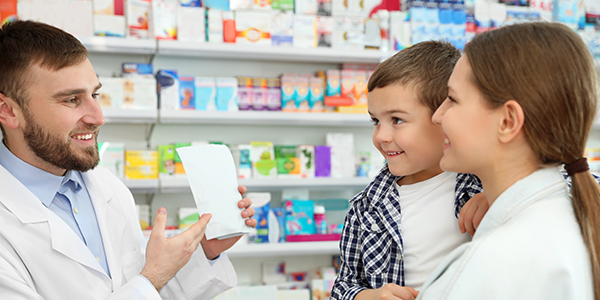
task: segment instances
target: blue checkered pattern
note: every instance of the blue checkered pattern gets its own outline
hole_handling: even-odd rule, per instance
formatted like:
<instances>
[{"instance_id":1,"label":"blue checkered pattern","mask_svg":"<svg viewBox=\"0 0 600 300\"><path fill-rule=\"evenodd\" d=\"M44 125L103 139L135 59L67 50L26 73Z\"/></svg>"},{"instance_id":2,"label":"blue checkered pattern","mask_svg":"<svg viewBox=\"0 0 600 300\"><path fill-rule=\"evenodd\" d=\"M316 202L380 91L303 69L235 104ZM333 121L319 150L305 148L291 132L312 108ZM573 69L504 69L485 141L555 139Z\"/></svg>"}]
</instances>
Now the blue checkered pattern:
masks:
<instances>
[{"instance_id":1,"label":"blue checkered pattern","mask_svg":"<svg viewBox=\"0 0 600 300\"><path fill-rule=\"evenodd\" d=\"M330 300L353 300L358 293L365 289L374 289L379 288L389 283L404 285L403 245L400 222L400 201L398 193L392 184L402 178L392 175L386 165L366 188L351 199L351 206L347 214L340 243L341 255L341 268L332 290ZM455 216L458 217L460 210L467 201L475 194L483 191L480 180L474 175L468 174L458 174L455 192Z\"/></svg>"}]
</instances>

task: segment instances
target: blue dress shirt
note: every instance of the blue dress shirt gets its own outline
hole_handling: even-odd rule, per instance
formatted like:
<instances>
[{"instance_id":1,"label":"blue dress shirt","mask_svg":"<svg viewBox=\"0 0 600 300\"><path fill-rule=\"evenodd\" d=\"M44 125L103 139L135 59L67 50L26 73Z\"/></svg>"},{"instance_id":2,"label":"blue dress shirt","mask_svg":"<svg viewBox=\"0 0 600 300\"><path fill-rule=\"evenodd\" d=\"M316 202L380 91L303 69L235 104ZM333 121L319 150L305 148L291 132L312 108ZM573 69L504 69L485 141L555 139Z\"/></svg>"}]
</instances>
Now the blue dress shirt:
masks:
<instances>
[{"instance_id":1,"label":"blue dress shirt","mask_svg":"<svg viewBox=\"0 0 600 300\"><path fill-rule=\"evenodd\" d=\"M35 167L23 161L12 153L4 144L0 141L0 164L26 187L50 210L62 219L86 245L103 268L108 276L110 276L102 239L94 208L90 197L80 172L71 170L66 172L65 176L57 176Z\"/></svg>"}]
</instances>

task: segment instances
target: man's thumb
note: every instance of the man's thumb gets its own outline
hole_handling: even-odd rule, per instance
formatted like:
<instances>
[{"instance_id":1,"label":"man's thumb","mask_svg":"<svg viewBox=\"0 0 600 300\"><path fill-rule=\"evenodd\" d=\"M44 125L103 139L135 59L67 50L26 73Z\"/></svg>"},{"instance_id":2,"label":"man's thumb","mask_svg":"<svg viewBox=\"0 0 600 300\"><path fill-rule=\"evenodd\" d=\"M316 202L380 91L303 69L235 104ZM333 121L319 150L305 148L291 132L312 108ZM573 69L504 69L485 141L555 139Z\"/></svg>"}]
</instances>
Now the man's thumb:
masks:
<instances>
[{"instance_id":1,"label":"man's thumb","mask_svg":"<svg viewBox=\"0 0 600 300\"><path fill-rule=\"evenodd\" d=\"M164 207L160 207L157 212L154 220L154 224L153 229L151 234L153 235L160 234L160 236L164 237L164 231L166 226L167 218L167 211Z\"/></svg>"}]
</instances>

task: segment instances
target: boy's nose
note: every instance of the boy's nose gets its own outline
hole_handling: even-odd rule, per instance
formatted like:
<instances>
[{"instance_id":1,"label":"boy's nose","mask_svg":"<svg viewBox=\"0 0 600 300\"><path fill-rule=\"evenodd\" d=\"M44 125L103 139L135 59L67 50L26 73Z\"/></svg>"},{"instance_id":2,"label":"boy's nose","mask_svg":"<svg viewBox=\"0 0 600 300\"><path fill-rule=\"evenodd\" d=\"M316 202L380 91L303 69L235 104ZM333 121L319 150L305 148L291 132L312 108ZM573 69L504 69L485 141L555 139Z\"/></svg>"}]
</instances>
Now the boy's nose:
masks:
<instances>
[{"instance_id":1,"label":"boy's nose","mask_svg":"<svg viewBox=\"0 0 600 300\"><path fill-rule=\"evenodd\" d=\"M443 115L447 109L447 104L449 100L447 97L444 101L438 108L434 113L432 116L432 122L437 125L441 125L441 123Z\"/></svg>"},{"instance_id":2,"label":"boy's nose","mask_svg":"<svg viewBox=\"0 0 600 300\"><path fill-rule=\"evenodd\" d=\"M376 134L375 139L380 143L388 143L392 141L391 135L392 137L391 130L390 130L385 126L381 125L379 129Z\"/></svg>"}]
</instances>

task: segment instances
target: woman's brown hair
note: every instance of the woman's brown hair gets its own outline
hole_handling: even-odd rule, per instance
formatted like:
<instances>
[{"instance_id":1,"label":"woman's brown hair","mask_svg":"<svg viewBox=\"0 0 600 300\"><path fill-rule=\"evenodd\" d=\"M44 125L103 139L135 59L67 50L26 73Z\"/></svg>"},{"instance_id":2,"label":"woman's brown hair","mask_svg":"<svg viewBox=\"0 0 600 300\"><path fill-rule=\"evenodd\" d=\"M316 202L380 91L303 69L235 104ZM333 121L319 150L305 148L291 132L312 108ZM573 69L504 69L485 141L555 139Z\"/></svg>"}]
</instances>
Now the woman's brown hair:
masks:
<instances>
[{"instance_id":1,"label":"woman's brown hair","mask_svg":"<svg viewBox=\"0 0 600 300\"><path fill-rule=\"evenodd\" d=\"M473 80L491 107L498 107L508 100L516 100L523 109L525 117L523 129L529 143L541 164L548 165L569 164L583 157L587 139L597 111L598 102L598 81L592 57L582 39L572 30L558 23L526 23L501 28L476 36L465 48L465 54L472 68ZM572 175L572 199L573 207L589 252L592 268L595 299L600 300L600 237L597 232L600 228L600 188L588 171Z\"/></svg>"}]
</instances>

